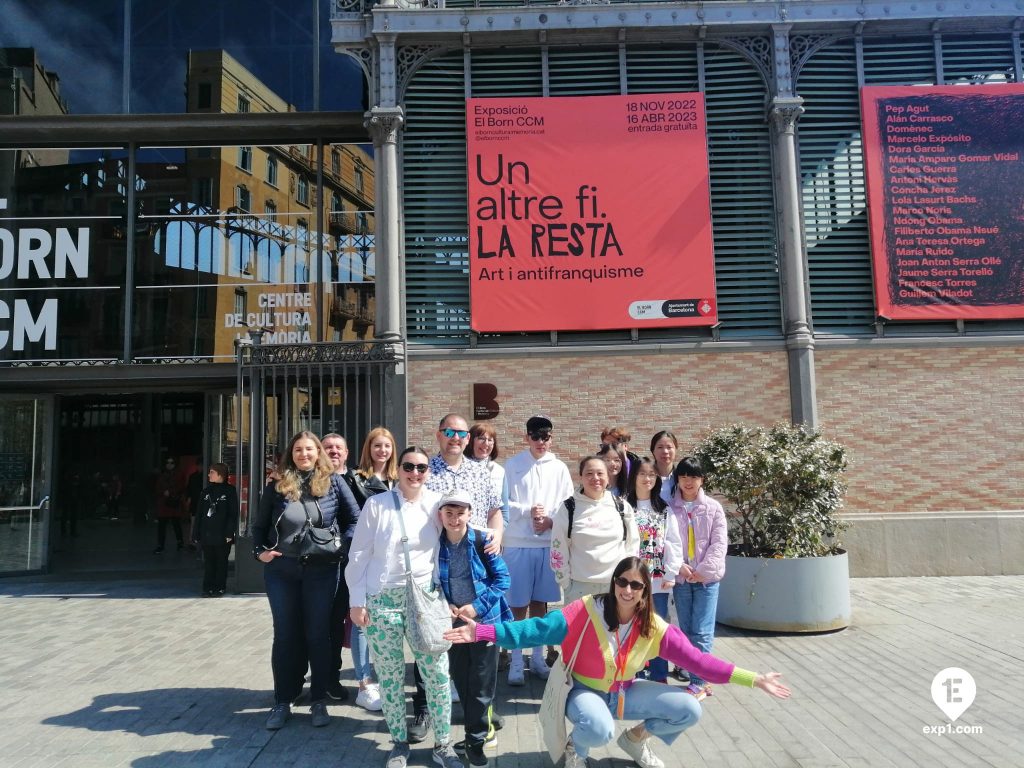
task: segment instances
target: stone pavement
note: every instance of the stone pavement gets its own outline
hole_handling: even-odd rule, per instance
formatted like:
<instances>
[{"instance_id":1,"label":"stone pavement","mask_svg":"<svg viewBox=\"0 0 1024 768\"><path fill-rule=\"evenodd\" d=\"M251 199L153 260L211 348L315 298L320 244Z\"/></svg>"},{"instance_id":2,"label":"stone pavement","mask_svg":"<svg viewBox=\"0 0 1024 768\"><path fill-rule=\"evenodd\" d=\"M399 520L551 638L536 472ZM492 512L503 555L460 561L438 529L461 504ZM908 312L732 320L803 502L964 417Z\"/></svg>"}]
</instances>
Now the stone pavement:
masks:
<instances>
[{"instance_id":1,"label":"stone pavement","mask_svg":"<svg viewBox=\"0 0 1024 768\"><path fill-rule=\"evenodd\" d=\"M324 729L312 729L305 707L279 733L264 731L263 723L271 698L269 610L263 595L240 595L214 600L196 598L195 580L119 581L102 574L89 579L45 578L0 581L0 767L65 766L76 768L199 766L383 766L388 741L382 718L346 703L332 706L333 722ZM671 768L710 766L829 766L1024 766L1024 599L1024 577L858 579L853 582L854 625L845 631L808 637L739 632L720 627L715 653L754 670L782 670L795 695L787 702L772 700L761 692L720 685L705 704L703 719L669 748L659 742L655 749ZM499 680L498 708L507 718L492 765L501 768L547 768L550 764L540 744L536 713L543 684L528 677L527 687L512 690ZM955 725L983 732L930 734L922 730L950 723L931 700L930 685L938 670L954 666L965 668L977 681L977 699ZM613 746L592 756L593 768L624 768L632 764ZM431 765L428 749L414 749L411 765Z\"/></svg>"}]
</instances>

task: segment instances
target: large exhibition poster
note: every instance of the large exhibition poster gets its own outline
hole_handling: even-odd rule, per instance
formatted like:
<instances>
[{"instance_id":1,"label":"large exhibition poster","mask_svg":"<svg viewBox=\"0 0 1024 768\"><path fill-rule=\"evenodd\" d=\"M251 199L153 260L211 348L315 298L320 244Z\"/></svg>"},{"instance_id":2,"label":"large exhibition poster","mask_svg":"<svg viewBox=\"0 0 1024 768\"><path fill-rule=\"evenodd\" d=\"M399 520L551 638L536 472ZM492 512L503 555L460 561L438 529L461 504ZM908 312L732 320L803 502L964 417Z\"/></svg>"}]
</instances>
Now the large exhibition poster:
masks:
<instances>
[{"instance_id":1,"label":"large exhibition poster","mask_svg":"<svg viewBox=\"0 0 1024 768\"><path fill-rule=\"evenodd\" d=\"M888 319L991 319L1024 317L1024 165L1021 152L1024 141L1024 84L1003 84L978 86L900 87L866 87L862 89L862 116L877 314Z\"/></svg>"},{"instance_id":2,"label":"large exhibition poster","mask_svg":"<svg viewBox=\"0 0 1024 768\"><path fill-rule=\"evenodd\" d=\"M471 302L471 327L479 332L572 330L711 325L717 323L704 102L701 93L669 93L639 96L467 99L468 189Z\"/></svg>"}]
</instances>

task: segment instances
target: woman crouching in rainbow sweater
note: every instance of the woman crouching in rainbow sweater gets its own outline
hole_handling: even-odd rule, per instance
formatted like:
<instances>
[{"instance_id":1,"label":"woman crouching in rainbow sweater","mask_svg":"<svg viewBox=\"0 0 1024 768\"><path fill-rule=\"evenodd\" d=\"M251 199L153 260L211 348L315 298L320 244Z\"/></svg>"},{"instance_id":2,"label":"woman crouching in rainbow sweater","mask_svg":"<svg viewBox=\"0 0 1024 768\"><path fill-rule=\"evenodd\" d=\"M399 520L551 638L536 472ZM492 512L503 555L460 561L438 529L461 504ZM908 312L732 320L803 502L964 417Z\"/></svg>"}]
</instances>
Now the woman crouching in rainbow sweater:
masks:
<instances>
[{"instance_id":1,"label":"woman crouching in rainbow sweater","mask_svg":"<svg viewBox=\"0 0 1024 768\"><path fill-rule=\"evenodd\" d=\"M585 597L543 617L481 626L471 621L446 633L446 638L456 643L492 641L501 647L515 649L561 643L561 657L567 664L580 644L571 673L575 683L567 698L566 716L574 727L566 747L565 768L586 768L589 750L608 744L615 735L615 720L641 720L639 724L623 732L616 742L641 768L664 768L664 763L651 749L650 738L653 734L669 745L685 730L699 721L701 704L683 689L652 681L633 679L650 659L660 657L715 683L733 683L761 689L776 698L787 699L791 693L776 671L762 674L742 669L694 648L678 628L668 624L652 610L650 572L638 557L626 557L616 567L607 593Z\"/></svg>"}]
</instances>

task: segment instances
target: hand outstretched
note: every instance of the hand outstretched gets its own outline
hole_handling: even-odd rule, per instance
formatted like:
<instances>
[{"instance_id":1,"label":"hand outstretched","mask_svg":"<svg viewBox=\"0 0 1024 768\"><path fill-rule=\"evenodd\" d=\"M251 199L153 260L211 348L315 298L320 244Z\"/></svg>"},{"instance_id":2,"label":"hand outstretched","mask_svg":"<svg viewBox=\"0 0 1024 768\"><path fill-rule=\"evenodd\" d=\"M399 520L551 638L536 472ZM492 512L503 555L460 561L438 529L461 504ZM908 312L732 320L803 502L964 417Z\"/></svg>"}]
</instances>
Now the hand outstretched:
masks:
<instances>
[{"instance_id":1,"label":"hand outstretched","mask_svg":"<svg viewBox=\"0 0 1024 768\"><path fill-rule=\"evenodd\" d=\"M476 632L477 622L469 618L463 617L466 623L464 625L449 630L444 633L444 639L453 643L470 643L476 641Z\"/></svg>"},{"instance_id":2,"label":"hand outstretched","mask_svg":"<svg viewBox=\"0 0 1024 768\"><path fill-rule=\"evenodd\" d=\"M756 676L754 685L774 697L782 699L790 698L791 693L790 689L786 685L781 682L781 673L775 672L760 673Z\"/></svg>"}]
</instances>

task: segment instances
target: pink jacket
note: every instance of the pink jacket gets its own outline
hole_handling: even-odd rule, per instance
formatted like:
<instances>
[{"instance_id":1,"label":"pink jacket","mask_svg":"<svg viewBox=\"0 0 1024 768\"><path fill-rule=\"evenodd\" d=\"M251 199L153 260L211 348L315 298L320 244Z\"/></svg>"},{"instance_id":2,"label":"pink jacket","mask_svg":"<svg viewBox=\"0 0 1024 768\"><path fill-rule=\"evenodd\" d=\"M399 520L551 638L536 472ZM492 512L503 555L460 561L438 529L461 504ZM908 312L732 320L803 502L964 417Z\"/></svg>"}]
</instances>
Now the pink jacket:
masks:
<instances>
[{"instance_id":1,"label":"pink jacket","mask_svg":"<svg viewBox=\"0 0 1024 768\"><path fill-rule=\"evenodd\" d=\"M693 562L689 563L704 579L705 583L713 583L721 580L725 572L725 560L728 544L727 526L723 508L715 499L706 496L702 488L698 493L697 502L692 511L695 549L695 557ZM681 553L666 553L666 565L676 565L687 560L687 549L689 520L679 494L674 492L669 503L678 523L682 549Z\"/></svg>"}]
</instances>

